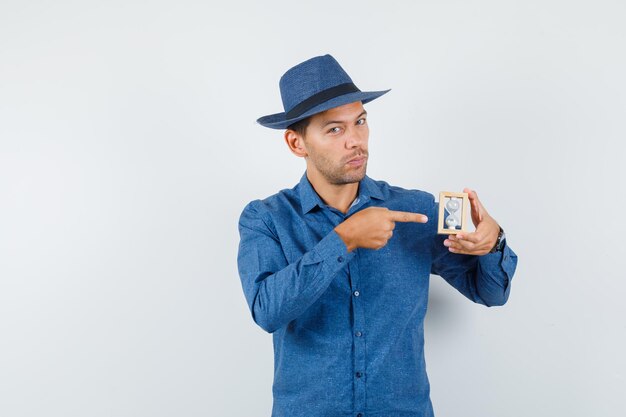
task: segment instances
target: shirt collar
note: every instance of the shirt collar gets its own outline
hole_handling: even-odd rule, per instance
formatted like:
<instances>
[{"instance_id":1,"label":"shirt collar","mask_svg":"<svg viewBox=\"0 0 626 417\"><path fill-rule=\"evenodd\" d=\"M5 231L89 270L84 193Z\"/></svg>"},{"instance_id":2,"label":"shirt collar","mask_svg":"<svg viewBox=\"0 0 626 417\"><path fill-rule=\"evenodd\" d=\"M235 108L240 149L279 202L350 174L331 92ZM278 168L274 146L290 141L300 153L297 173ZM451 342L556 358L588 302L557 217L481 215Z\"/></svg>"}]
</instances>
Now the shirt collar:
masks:
<instances>
[{"instance_id":1,"label":"shirt collar","mask_svg":"<svg viewBox=\"0 0 626 417\"><path fill-rule=\"evenodd\" d=\"M325 204L321 199L309 181L305 172L300 180L299 187L300 201L303 213L307 213L317 206L324 208ZM367 176L366 176L359 182L359 189L357 198L354 203L362 203L372 198L380 200L384 200L385 199L382 191L377 183Z\"/></svg>"}]
</instances>

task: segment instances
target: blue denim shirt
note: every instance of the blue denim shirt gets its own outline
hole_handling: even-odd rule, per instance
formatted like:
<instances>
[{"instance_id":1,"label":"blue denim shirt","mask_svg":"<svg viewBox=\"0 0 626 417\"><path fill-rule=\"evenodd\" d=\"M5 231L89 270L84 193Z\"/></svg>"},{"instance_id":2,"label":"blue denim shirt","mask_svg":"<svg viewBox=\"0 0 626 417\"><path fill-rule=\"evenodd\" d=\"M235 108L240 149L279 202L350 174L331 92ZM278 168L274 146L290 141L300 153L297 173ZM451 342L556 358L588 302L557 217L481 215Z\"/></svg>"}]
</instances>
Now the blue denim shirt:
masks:
<instances>
[{"instance_id":1,"label":"blue denim shirt","mask_svg":"<svg viewBox=\"0 0 626 417\"><path fill-rule=\"evenodd\" d=\"M443 243L445 236L437 235L437 204L430 193L396 187L366 177L360 182L358 196L346 214L326 205L315 192L305 174L298 185L263 200L252 201L243 209L239 224L240 239L238 264L243 290L254 321L263 329L273 334L274 358L273 417L349 417L420 417L433 415L424 358L424 319L427 307L430 273L439 275L472 301L488 306L502 305L506 302L518 258L507 245L502 252L477 257L450 253ZM351 252L333 229L352 214L369 206L380 206L395 210L416 212L428 215L428 223L396 223L393 238L380 250L358 249Z\"/></svg>"}]
</instances>

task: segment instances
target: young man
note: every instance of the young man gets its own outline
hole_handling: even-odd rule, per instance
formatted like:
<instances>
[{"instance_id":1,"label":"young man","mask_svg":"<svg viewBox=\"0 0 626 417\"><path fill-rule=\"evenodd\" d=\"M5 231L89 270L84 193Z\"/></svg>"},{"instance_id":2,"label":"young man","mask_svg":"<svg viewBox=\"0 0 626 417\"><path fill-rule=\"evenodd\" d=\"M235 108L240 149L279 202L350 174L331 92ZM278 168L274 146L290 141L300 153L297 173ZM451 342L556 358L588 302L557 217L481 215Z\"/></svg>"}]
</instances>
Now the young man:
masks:
<instances>
[{"instance_id":1,"label":"young man","mask_svg":"<svg viewBox=\"0 0 626 417\"><path fill-rule=\"evenodd\" d=\"M262 200L253 201L245 207L239 221L240 240L238 264L243 290L254 320L261 328L273 334L275 367L273 389L273 417L321 416L384 417L433 416L424 359L423 323L427 305L430 273L439 275L472 301L489 306L505 304L518 258L506 244L502 230L481 204L475 192L468 189L475 232L446 237L437 234L438 206L432 195L421 191L401 189L367 177L368 137L367 113L362 105L390 91L361 92L333 57L326 55L308 60L290 69L281 77L280 88L285 112L262 117L257 121L268 128L285 129L284 138L291 152L306 160L306 172L295 187Z\"/></svg>"}]
</instances>

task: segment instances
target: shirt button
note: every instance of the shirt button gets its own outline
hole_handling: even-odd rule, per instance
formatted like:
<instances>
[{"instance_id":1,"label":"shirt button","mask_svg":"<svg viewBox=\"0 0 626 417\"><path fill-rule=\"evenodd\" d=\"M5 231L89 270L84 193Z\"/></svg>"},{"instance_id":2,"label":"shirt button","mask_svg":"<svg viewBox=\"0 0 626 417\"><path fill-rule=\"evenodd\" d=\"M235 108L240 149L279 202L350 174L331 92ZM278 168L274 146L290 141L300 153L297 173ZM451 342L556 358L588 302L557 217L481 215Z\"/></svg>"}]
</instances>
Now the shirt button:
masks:
<instances>
[{"instance_id":1,"label":"shirt button","mask_svg":"<svg viewBox=\"0 0 626 417\"><path fill-rule=\"evenodd\" d=\"M341 256L340 255L337 259L338 262L341 263L343 262L344 258Z\"/></svg>"},{"instance_id":2,"label":"shirt button","mask_svg":"<svg viewBox=\"0 0 626 417\"><path fill-rule=\"evenodd\" d=\"M356 372L356 376L357 378L361 378L362 374L361 372Z\"/></svg>"},{"instance_id":3,"label":"shirt button","mask_svg":"<svg viewBox=\"0 0 626 417\"><path fill-rule=\"evenodd\" d=\"M354 291L354 293L353 293L355 297L359 297L360 296L360 292L357 290L358 291Z\"/></svg>"},{"instance_id":4,"label":"shirt button","mask_svg":"<svg viewBox=\"0 0 626 417\"><path fill-rule=\"evenodd\" d=\"M354 334L358 337L361 337L362 336L362 332L358 331Z\"/></svg>"},{"instance_id":5,"label":"shirt button","mask_svg":"<svg viewBox=\"0 0 626 417\"><path fill-rule=\"evenodd\" d=\"M363 414L361 413L359 413L355 416L358 417L363 417Z\"/></svg>"}]
</instances>

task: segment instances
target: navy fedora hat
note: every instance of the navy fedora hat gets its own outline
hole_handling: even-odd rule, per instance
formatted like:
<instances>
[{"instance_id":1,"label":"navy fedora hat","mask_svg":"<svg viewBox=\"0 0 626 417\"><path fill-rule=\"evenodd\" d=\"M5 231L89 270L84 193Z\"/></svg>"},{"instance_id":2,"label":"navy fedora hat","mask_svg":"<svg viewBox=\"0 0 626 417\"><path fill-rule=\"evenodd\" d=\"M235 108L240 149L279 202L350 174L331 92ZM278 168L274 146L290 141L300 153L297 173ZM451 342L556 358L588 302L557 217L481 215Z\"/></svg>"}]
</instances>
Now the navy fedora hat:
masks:
<instances>
[{"instance_id":1,"label":"navy fedora hat","mask_svg":"<svg viewBox=\"0 0 626 417\"><path fill-rule=\"evenodd\" d=\"M377 98L391 90L367 92L360 91L354 84L349 76L332 56L328 55L315 57L301 63L288 70L281 78L279 84L284 110L284 112L260 117L257 122L266 127L277 129L284 129L296 122L318 113L349 103L360 101L364 104Z\"/></svg>"}]
</instances>

